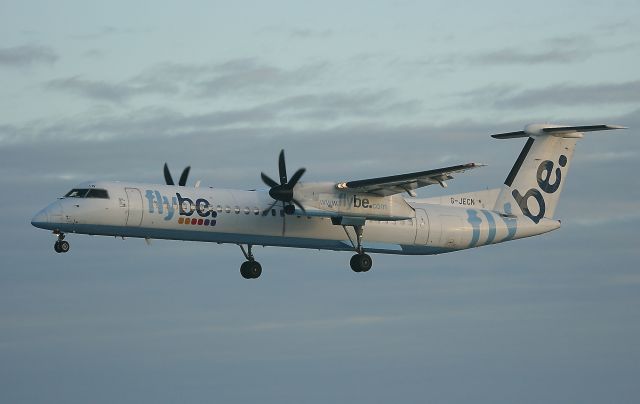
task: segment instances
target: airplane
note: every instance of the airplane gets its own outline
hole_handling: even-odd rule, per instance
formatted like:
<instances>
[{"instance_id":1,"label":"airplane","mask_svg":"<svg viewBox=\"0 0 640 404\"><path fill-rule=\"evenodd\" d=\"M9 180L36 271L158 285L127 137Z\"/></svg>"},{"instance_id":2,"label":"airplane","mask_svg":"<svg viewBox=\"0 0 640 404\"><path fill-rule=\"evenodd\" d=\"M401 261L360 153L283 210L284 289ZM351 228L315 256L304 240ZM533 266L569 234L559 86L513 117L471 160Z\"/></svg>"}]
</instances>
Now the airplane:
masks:
<instances>
[{"instance_id":1,"label":"airplane","mask_svg":"<svg viewBox=\"0 0 640 404\"><path fill-rule=\"evenodd\" d=\"M262 181L270 188L265 190L238 190L186 185L190 167L185 168L176 186L166 164L164 168L165 184L151 184L127 182L91 181L80 184L37 213L31 221L33 226L52 231L57 237L53 250L64 254L71 248L65 237L69 233L107 236L194 241L238 244L245 258L239 270L244 279L256 279L262 274L262 267L253 254L252 246L271 246L355 252L350 261L351 270L365 273L373 267L369 253L411 255L428 255L446 253L539 235L558 229L561 223L554 215L576 144L585 132L626 129L615 125L570 126L546 124L528 124L522 131L494 134L495 139L526 138L526 142L501 188L419 199L415 190L430 185L446 186L454 175L484 166L475 162L418 172L359 180L330 182L299 182L306 169L300 168L291 177L287 176L284 149L279 153L278 166L279 182L261 172Z\"/></svg>"}]
</instances>

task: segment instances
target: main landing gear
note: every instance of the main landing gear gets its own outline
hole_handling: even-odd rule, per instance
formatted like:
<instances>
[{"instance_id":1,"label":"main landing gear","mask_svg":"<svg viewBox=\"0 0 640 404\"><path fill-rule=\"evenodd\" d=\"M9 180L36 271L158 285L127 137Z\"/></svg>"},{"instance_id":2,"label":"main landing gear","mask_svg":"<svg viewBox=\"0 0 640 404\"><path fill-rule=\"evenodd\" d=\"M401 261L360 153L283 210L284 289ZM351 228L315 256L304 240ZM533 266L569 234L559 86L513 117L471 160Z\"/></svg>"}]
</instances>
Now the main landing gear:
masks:
<instances>
[{"instance_id":1,"label":"main landing gear","mask_svg":"<svg viewBox=\"0 0 640 404\"><path fill-rule=\"evenodd\" d=\"M54 250L58 253L64 253L68 252L70 248L70 244L66 241L64 240L65 236L62 232L58 233L58 238L54 244Z\"/></svg>"},{"instance_id":2,"label":"main landing gear","mask_svg":"<svg viewBox=\"0 0 640 404\"><path fill-rule=\"evenodd\" d=\"M352 256L350 263L351 269L355 272L366 272L370 270L372 266L372 261L371 257L363 252Z\"/></svg>"},{"instance_id":3,"label":"main landing gear","mask_svg":"<svg viewBox=\"0 0 640 404\"><path fill-rule=\"evenodd\" d=\"M243 254L247 260L241 265L240 270L241 275L246 279L255 279L259 277L262 272L262 268L259 262L255 261L255 259L252 253L252 245L250 244L247 245L247 249L246 251L243 245L239 244Z\"/></svg>"},{"instance_id":4,"label":"main landing gear","mask_svg":"<svg viewBox=\"0 0 640 404\"><path fill-rule=\"evenodd\" d=\"M369 271L372 267L372 260L370 256L364 252L362 245L363 225L353 225L356 235L356 240L355 244L345 226L343 227L357 254L351 257L350 263L351 269L355 272L365 272Z\"/></svg>"}]
</instances>

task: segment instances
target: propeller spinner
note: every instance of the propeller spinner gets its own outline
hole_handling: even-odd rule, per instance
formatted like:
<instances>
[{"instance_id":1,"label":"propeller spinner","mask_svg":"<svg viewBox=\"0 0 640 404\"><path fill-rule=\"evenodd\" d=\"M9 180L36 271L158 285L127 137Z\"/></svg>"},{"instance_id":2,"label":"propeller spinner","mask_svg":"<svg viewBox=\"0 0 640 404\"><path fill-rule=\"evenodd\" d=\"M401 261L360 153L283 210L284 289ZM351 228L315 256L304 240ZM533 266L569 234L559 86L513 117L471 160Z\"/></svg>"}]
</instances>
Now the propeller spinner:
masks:
<instances>
[{"instance_id":1,"label":"propeller spinner","mask_svg":"<svg viewBox=\"0 0 640 404\"><path fill-rule=\"evenodd\" d=\"M294 198L293 189L307 169L301 168L296 171L290 179L287 178L284 150L280 151L278 162L280 184L262 172L261 177L264 183L270 187L269 194L275 201L270 207L263 212L265 215L278 201L282 202L285 213L290 214L294 213L295 209L292 204L294 204L304 212L305 210L301 203Z\"/></svg>"}]
</instances>

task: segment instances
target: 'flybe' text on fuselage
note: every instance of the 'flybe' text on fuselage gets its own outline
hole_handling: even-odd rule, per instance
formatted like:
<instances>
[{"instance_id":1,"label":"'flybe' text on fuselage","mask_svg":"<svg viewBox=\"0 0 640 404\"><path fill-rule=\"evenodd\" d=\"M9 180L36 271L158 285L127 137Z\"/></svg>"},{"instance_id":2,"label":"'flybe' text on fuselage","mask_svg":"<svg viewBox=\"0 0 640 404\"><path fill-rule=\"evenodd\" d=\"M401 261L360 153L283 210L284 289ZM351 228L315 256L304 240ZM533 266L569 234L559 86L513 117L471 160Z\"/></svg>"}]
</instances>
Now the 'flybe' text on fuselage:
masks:
<instances>
[{"instance_id":1,"label":"'flybe' text on fuselage","mask_svg":"<svg viewBox=\"0 0 640 404\"><path fill-rule=\"evenodd\" d=\"M199 198L194 201L191 198L183 197L178 192L169 200L170 197L163 195L157 190L146 190L145 194L148 204L148 212L164 215L163 219L168 221L172 219L176 213L181 216L191 216L195 214L203 218L213 217L217 217L217 212L213 210L213 206L206 198Z\"/></svg>"}]
</instances>

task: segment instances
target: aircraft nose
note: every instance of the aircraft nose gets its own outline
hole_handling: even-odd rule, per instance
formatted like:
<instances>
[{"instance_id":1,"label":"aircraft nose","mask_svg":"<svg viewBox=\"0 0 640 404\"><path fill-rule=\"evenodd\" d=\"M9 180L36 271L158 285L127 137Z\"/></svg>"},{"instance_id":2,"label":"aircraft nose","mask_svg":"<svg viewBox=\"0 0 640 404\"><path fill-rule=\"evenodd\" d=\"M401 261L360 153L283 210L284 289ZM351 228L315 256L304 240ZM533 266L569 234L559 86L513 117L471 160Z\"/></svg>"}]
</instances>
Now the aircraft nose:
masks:
<instances>
[{"instance_id":1,"label":"aircraft nose","mask_svg":"<svg viewBox=\"0 0 640 404\"><path fill-rule=\"evenodd\" d=\"M44 229L52 229L58 225L62 222L62 218L63 212L62 205L58 202L54 202L38 212L31 220L31 224L36 227Z\"/></svg>"},{"instance_id":2,"label":"aircraft nose","mask_svg":"<svg viewBox=\"0 0 640 404\"><path fill-rule=\"evenodd\" d=\"M49 218L48 209L44 208L34 215L34 216L31 220L31 224L36 227L43 228L48 222L49 224Z\"/></svg>"}]
</instances>

